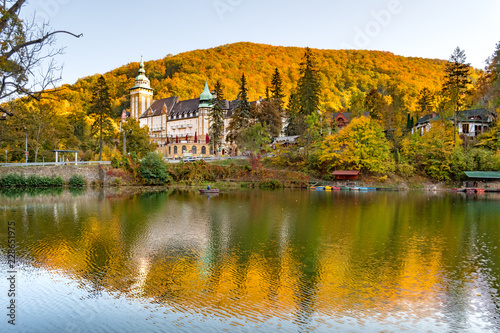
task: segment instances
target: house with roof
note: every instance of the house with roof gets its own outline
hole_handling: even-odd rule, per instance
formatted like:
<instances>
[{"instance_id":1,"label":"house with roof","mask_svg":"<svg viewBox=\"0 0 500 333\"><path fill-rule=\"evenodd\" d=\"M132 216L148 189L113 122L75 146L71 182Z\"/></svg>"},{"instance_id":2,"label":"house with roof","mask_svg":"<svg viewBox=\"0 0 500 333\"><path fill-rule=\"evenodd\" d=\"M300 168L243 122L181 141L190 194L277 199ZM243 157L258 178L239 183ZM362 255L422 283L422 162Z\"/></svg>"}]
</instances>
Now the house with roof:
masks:
<instances>
[{"instance_id":1,"label":"house with roof","mask_svg":"<svg viewBox=\"0 0 500 333\"><path fill-rule=\"evenodd\" d=\"M472 109L457 112L456 117L457 127L459 135L467 137L475 137L482 133L487 132L494 122L496 117L495 113L492 112L485 109ZM434 113L423 116L417 122L416 126L412 129L412 133L418 133L422 135L430 129L434 121L441 119L435 112ZM450 122L454 122L454 117L450 117L445 120Z\"/></svg>"},{"instance_id":2,"label":"house with roof","mask_svg":"<svg viewBox=\"0 0 500 333\"><path fill-rule=\"evenodd\" d=\"M432 113L424 116L419 119L416 124L412 129L412 134L417 133L422 136L424 133L429 131L431 127L431 123L440 119L441 118L437 115L438 114L434 112Z\"/></svg>"},{"instance_id":3,"label":"house with roof","mask_svg":"<svg viewBox=\"0 0 500 333\"><path fill-rule=\"evenodd\" d=\"M495 120L496 116L494 113L483 108L484 109L477 109L461 111L457 112L456 119L459 134L468 137L476 137L481 134L489 130ZM454 118L449 118L452 120Z\"/></svg>"},{"instance_id":4,"label":"house with roof","mask_svg":"<svg viewBox=\"0 0 500 333\"><path fill-rule=\"evenodd\" d=\"M336 127L340 130L344 128L349 125L353 118L357 118L351 113L353 112L336 112L331 114L331 121L332 129L336 124ZM368 117L369 117L369 112L365 112L364 111L363 116Z\"/></svg>"},{"instance_id":5,"label":"house with roof","mask_svg":"<svg viewBox=\"0 0 500 333\"><path fill-rule=\"evenodd\" d=\"M338 112L336 113L332 113L332 123L336 125L339 130L344 128L350 123L351 119L351 112Z\"/></svg>"}]
</instances>

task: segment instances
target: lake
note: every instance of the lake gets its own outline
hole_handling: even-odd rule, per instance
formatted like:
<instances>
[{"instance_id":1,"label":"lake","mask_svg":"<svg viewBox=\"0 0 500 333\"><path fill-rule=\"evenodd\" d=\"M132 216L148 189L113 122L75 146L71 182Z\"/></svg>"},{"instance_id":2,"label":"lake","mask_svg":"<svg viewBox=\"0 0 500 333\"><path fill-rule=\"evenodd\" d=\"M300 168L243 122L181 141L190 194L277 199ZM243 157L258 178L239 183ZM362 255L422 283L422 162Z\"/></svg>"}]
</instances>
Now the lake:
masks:
<instances>
[{"instance_id":1,"label":"lake","mask_svg":"<svg viewBox=\"0 0 500 333\"><path fill-rule=\"evenodd\" d=\"M437 192L375 192L253 191L229 191L213 197L180 190L144 193L87 190L82 192L57 191L45 193L4 192L0 195L1 309L0 331L16 332L343 332L500 332L500 194L474 195ZM13 298L15 303L15 327L8 323L8 306ZM8 262L8 246L15 242L16 265ZM15 297L8 297L9 279L15 275ZM9 223L14 236L8 239Z\"/></svg>"}]
</instances>

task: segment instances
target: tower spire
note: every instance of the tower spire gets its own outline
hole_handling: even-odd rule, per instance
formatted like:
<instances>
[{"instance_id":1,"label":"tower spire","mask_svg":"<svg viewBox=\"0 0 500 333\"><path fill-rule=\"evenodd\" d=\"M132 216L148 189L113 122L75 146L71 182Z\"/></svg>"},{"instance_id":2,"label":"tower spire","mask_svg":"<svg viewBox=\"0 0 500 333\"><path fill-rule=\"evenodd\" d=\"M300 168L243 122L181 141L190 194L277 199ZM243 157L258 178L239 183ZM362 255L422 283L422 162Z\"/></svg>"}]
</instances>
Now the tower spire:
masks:
<instances>
[{"instance_id":1,"label":"tower spire","mask_svg":"<svg viewBox=\"0 0 500 333\"><path fill-rule=\"evenodd\" d=\"M143 56L141 53L141 61L139 67L139 74L141 74L145 75L145 71L144 67L145 67L144 65Z\"/></svg>"}]
</instances>

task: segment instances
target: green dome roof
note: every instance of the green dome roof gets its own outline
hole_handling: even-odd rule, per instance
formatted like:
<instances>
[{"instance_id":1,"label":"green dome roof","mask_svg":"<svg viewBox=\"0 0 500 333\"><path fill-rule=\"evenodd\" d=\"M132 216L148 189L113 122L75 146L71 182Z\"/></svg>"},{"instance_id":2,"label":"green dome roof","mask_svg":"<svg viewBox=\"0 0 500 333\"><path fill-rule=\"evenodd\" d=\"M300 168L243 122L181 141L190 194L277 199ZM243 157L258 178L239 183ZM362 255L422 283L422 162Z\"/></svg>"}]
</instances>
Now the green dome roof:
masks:
<instances>
[{"instance_id":1,"label":"green dome roof","mask_svg":"<svg viewBox=\"0 0 500 333\"><path fill-rule=\"evenodd\" d=\"M199 107L212 107L212 101L213 97L209 90L208 83L206 82L204 90L200 96L200 103Z\"/></svg>"},{"instance_id":2,"label":"green dome roof","mask_svg":"<svg viewBox=\"0 0 500 333\"><path fill-rule=\"evenodd\" d=\"M209 89L208 84L207 82L206 82L204 90L200 96L200 101L208 101L213 99L213 97Z\"/></svg>"}]
</instances>

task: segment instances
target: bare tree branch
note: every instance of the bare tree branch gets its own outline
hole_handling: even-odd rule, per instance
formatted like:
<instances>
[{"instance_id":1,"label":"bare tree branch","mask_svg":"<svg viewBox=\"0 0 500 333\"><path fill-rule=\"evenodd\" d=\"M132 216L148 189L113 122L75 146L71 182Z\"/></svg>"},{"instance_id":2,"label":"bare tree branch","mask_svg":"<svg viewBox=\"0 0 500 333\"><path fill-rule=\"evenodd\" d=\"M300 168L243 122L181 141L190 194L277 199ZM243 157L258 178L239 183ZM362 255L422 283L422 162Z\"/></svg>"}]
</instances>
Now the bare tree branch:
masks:
<instances>
[{"instance_id":1,"label":"bare tree branch","mask_svg":"<svg viewBox=\"0 0 500 333\"><path fill-rule=\"evenodd\" d=\"M7 59L13 54L18 52L21 49L27 47L31 45L43 43L46 40L52 36L59 33L63 33L71 35L77 38L79 38L83 36L83 34L79 34L77 35L67 31L55 31L50 33L49 33L44 36L41 38L24 43L25 44L18 45L9 52L5 54L4 58Z\"/></svg>"},{"instance_id":2,"label":"bare tree branch","mask_svg":"<svg viewBox=\"0 0 500 333\"><path fill-rule=\"evenodd\" d=\"M22 6L28 1L24 0L5 0L0 3L0 39L2 43L0 50L0 102L24 96L40 100L42 94L46 89L55 88L55 84L62 78L59 74L63 68L55 64L54 57L63 53L64 48L52 48L55 42L55 35L64 34L79 38L83 35L63 30L52 31L45 21L41 26L36 23L35 17L28 21L23 21L19 17ZM12 112L5 112L5 106L1 111L6 115L10 116Z\"/></svg>"}]
</instances>

